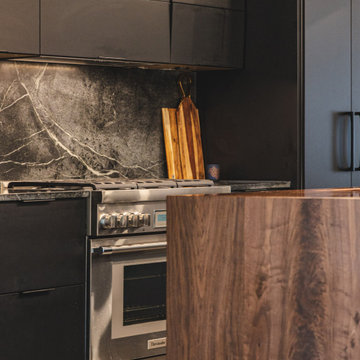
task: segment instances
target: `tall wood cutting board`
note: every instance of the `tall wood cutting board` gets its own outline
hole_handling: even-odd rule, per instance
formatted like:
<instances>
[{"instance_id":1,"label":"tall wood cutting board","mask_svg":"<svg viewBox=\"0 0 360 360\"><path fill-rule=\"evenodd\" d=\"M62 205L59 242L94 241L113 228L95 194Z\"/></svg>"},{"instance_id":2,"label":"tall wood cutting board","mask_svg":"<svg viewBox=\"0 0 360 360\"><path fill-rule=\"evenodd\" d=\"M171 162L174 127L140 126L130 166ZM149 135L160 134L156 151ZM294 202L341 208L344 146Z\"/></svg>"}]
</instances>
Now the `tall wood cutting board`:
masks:
<instances>
[{"instance_id":1,"label":"tall wood cutting board","mask_svg":"<svg viewBox=\"0 0 360 360\"><path fill-rule=\"evenodd\" d=\"M194 104L190 96L185 96L177 109L162 108L163 118L164 137L169 178L190 179L204 179L205 175L199 116L198 110Z\"/></svg>"},{"instance_id":2,"label":"tall wood cutting board","mask_svg":"<svg viewBox=\"0 0 360 360\"><path fill-rule=\"evenodd\" d=\"M177 127L176 114L176 109L166 108L162 108L162 112L163 126L165 147L167 164L168 174L169 179L183 179L182 170L180 157L179 142L178 131Z\"/></svg>"}]
</instances>

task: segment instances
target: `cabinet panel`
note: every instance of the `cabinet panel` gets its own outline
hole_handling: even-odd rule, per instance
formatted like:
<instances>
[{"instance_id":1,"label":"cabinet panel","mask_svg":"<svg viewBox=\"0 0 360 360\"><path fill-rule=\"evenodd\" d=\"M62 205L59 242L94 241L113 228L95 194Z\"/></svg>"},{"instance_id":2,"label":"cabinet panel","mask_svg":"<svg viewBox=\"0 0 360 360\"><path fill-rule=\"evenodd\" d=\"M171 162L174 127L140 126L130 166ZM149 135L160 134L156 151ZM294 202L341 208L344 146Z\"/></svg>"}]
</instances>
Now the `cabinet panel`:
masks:
<instances>
[{"instance_id":1,"label":"cabinet panel","mask_svg":"<svg viewBox=\"0 0 360 360\"><path fill-rule=\"evenodd\" d=\"M360 112L360 69L359 65L360 61L360 0L352 0L352 110L356 112ZM355 121L356 127L355 126L356 134L355 149L356 153L355 160L355 167L358 168L360 167L360 120L357 116ZM357 171L352 174L352 186L360 187L360 171Z\"/></svg>"},{"instance_id":2,"label":"cabinet panel","mask_svg":"<svg viewBox=\"0 0 360 360\"><path fill-rule=\"evenodd\" d=\"M245 6L245 0L173 0L174 3L183 3L196 5L205 6L216 7L223 8L240 10L244 10Z\"/></svg>"},{"instance_id":3,"label":"cabinet panel","mask_svg":"<svg viewBox=\"0 0 360 360\"><path fill-rule=\"evenodd\" d=\"M5 293L83 283L85 278L86 206L86 199L69 199L43 203L30 203L12 202L0 204L0 226L1 230L0 245L0 293Z\"/></svg>"},{"instance_id":4,"label":"cabinet panel","mask_svg":"<svg viewBox=\"0 0 360 360\"><path fill-rule=\"evenodd\" d=\"M349 0L336 0L328 2L305 0L305 72L304 76L305 94L305 188L326 187L346 187L351 186L351 172L340 169L349 165L350 158L349 151L349 119L340 113L351 110L351 5Z\"/></svg>"},{"instance_id":5,"label":"cabinet panel","mask_svg":"<svg viewBox=\"0 0 360 360\"><path fill-rule=\"evenodd\" d=\"M70 287L57 288L53 291L27 295L13 294L0 296L0 339L1 359L16 360L29 358L39 360L80 360L85 359L85 325L84 292L83 286L72 286Z\"/></svg>"},{"instance_id":6,"label":"cabinet panel","mask_svg":"<svg viewBox=\"0 0 360 360\"><path fill-rule=\"evenodd\" d=\"M32 54L39 54L39 0L0 0L0 51L5 51L13 53Z\"/></svg>"},{"instance_id":7,"label":"cabinet panel","mask_svg":"<svg viewBox=\"0 0 360 360\"><path fill-rule=\"evenodd\" d=\"M243 63L244 29L244 13L239 11L233 11L229 10L205 7L180 4L173 4L173 11L172 39L171 60L172 63L181 64L202 65L230 67L242 67Z\"/></svg>"},{"instance_id":8,"label":"cabinet panel","mask_svg":"<svg viewBox=\"0 0 360 360\"><path fill-rule=\"evenodd\" d=\"M42 25L41 29L42 39L41 50L42 54L49 55L96 58L100 57L112 57L127 60L163 62L170 62L170 4L164 1L134 0L43 0L42 5Z\"/></svg>"}]
</instances>

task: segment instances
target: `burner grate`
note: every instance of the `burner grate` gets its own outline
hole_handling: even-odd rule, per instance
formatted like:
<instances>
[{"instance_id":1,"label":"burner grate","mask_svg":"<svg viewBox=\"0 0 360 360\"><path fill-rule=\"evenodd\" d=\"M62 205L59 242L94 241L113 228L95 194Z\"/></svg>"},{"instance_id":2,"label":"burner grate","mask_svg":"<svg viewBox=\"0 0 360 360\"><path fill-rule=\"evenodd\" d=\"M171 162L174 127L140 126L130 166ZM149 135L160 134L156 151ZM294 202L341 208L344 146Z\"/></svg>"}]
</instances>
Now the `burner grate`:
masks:
<instances>
[{"instance_id":1,"label":"burner grate","mask_svg":"<svg viewBox=\"0 0 360 360\"><path fill-rule=\"evenodd\" d=\"M177 179L179 180L175 180L179 188L190 187L196 187L213 186L214 184L215 183L211 180L201 179L187 180Z\"/></svg>"},{"instance_id":2,"label":"burner grate","mask_svg":"<svg viewBox=\"0 0 360 360\"><path fill-rule=\"evenodd\" d=\"M139 189L145 189L164 188L176 188L177 186L176 182L171 180L137 180L136 182L138 186Z\"/></svg>"},{"instance_id":3,"label":"burner grate","mask_svg":"<svg viewBox=\"0 0 360 360\"><path fill-rule=\"evenodd\" d=\"M126 190L137 189L137 183L134 181L95 181L97 180L93 181L92 182L97 190Z\"/></svg>"},{"instance_id":4,"label":"burner grate","mask_svg":"<svg viewBox=\"0 0 360 360\"><path fill-rule=\"evenodd\" d=\"M174 180L170 179L136 179L132 180L106 179L76 179L71 180L61 180L27 181L19 181L1 182L1 189L15 192L38 191L61 191L79 189L108 190L125 190L148 189L158 189L196 187L206 187L215 185L211 180L184 180L178 179Z\"/></svg>"}]
</instances>

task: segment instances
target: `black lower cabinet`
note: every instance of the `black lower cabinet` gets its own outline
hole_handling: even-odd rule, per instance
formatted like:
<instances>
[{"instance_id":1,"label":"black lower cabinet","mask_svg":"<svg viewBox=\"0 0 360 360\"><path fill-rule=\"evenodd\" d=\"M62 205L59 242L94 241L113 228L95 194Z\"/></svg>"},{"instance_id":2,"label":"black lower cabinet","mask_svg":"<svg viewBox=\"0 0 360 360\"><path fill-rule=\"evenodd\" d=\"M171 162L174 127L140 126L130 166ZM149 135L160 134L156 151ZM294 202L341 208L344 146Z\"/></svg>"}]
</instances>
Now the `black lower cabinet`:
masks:
<instances>
[{"instance_id":1,"label":"black lower cabinet","mask_svg":"<svg viewBox=\"0 0 360 360\"><path fill-rule=\"evenodd\" d=\"M84 287L80 285L49 289L45 291L0 295L0 358L6 360L34 359L39 360L76 360L85 359L85 349L84 326L85 318Z\"/></svg>"},{"instance_id":2,"label":"black lower cabinet","mask_svg":"<svg viewBox=\"0 0 360 360\"><path fill-rule=\"evenodd\" d=\"M86 199L66 199L46 202L16 202L0 203L0 226L1 230L0 243L1 247L0 258L0 294L20 292L30 290L79 284L85 281L85 247L86 225Z\"/></svg>"},{"instance_id":3,"label":"black lower cabinet","mask_svg":"<svg viewBox=\"0 0 360 360\"><path fill-rule=\"evenodd\" d=\"M11 360L35 359L40 360L86 360L86 297L85 293L86 281L86 220L87 198L26 202L17 201L0 203L0 250L0 359Z\"/></svg>"}]
</instances>

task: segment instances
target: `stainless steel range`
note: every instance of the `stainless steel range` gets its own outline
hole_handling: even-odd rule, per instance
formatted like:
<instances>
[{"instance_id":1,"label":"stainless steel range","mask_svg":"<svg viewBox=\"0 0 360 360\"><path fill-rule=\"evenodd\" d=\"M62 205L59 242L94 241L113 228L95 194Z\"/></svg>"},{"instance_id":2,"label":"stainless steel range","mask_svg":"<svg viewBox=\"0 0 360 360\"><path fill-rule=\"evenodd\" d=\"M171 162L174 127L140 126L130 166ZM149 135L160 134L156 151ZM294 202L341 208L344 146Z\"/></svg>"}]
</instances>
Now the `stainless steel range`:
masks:
<instances>
[{"instance_id":1,"label":"stainless steel range","mask_svg":"<svg viewBox=\"0 0 360 360\"><path fill-rule=\"evenodd\" d=\"M92 255L91 262L90 299L90 324L91 334L90 359L95 360L116 360L140 359L158 355L164 355L166 351L166 197L172 195L226 193L231 191L227 186L214 186L213 182L208 180L137 180L137 181L95 183L96 190L92 194L91 228L90 232Z\"/></svg>"},{"instance_id":2,"label":"stainless steel range","mask_svg":"<svg viewBox=\"0 0 360 360\"><path fill-rule=\"evenodd\" d=\"M198 194L209 194L230 191L230 187L224 186L214 186L213 182L209 180L138 180L128 182L120 181L112 183L108 182L104 183L93 183L98 191L93 192L92 202L91 233L92 236L124 235L148 233L158 233L166 230L166 196L173 195Z\"/></svg>"},{"instance_id":3,"label":"stainless steel range","mask_svg":"<svg viewBox=\"0 0 360 360\"><path fill-rule=\"evenodd\" d=\"M136 180L130 181L112 180L76 181L24 182L11 182L1 184L9 192L38 191L58 191L82 189L91 189L88 223L89 243L91 251L89 255L89 321L90 325L89 356L91 360L124 360L143 359L154 356L159 360L166 352L166 196L173 195L230 193L230 186L215 186L211 180Z\"/></svg>"}]
</instances>

